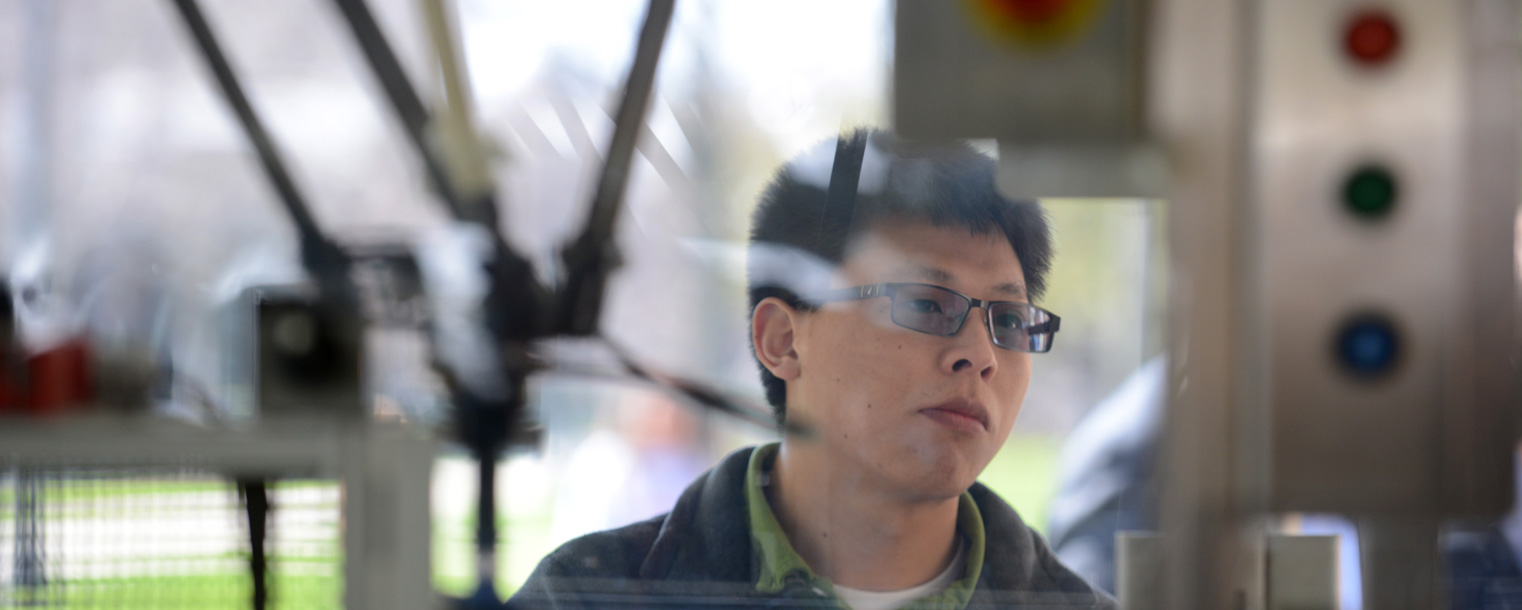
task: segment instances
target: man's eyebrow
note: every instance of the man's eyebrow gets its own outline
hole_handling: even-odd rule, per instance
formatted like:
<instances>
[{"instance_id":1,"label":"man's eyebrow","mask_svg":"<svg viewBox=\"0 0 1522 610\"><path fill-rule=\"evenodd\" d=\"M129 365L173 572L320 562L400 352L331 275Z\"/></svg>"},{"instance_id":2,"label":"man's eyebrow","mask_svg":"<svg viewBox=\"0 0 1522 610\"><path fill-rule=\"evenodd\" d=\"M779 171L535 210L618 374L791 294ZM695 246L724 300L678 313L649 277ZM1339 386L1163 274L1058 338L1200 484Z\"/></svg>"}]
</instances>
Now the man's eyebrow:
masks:
<instances>
[{"instance_id":1,"label":"man's eyebrow","mask_svg":"<svg viewBox=\"0 0 1522 610\"><path fill-rule=\"evenodd\" d=\"M998 285L993 288L994 292L1017 298L1025 298L1027 295L1026 290L1024 285L1020 283L1011 282Z\"/></svg>"},{"instance_id":2,"label":"man's eyebrow","mask_svg":"<svg viewBox=\"0 0 1522 610\"><path fill-rule=\"evenodd\" d=\"M951 273L939 268L920 265L912 265L906 268L908 272L926 281L940 283L952 283L956 277ZM1023 283L1017 282L1006 282L993 287L992 291L999 294L1022 299L1027 297L1027 292Z\"/></svg>"},{"instance_id":3,"label":"man's eyebrow","mask_svg":"<svg viewBox=\"0 0 1522 610\"><path fill-rule=\"evenodd\" d=\"M921 265L911 265L906 268L908 273L926 281L941 283L950 283L955 279L954 275L947 271L938 268Z\"/></svg>"}]
</instances>

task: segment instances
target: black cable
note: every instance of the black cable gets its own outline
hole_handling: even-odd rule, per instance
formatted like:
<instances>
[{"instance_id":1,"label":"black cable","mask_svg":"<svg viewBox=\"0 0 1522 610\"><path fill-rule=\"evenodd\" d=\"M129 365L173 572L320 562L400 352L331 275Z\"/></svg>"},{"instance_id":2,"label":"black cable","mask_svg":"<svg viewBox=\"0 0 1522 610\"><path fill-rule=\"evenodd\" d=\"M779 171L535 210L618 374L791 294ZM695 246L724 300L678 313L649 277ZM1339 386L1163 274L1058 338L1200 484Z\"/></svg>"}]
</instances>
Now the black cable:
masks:
<instances>
[{"instance_id":1,"label":"black cable","mask_svg":"<svg viewBox=\"0 0 1522 610\"><path fill-rule=\"evenodd\" d=\"M326 286L332 286L334 278L346 276L345 260L340 250L324 236L314 219L304 198L298 190L272 140L250 103L199 7L196 0L174 0L177 7L215 78L223 94L249 138L278 197L296 226L304 266Z\"/></svg>"},{"instance_id":2,"label":"black cable","mask_svg":"<svg viewBox=\"0 0 1522 610\"><path fill-rule=\"evenodd\" d=\"M562 334L585 336L595 332L601 309L607 277L622 262L613 239L619 208L625 193L633 157L648 107L662 48L674 11L674 0L650 0L618 111L614 131L592 203L588 219L579 237L561 252L568 274L558 302L561 318L556 328Z\"/></svg>"}]
</instances>

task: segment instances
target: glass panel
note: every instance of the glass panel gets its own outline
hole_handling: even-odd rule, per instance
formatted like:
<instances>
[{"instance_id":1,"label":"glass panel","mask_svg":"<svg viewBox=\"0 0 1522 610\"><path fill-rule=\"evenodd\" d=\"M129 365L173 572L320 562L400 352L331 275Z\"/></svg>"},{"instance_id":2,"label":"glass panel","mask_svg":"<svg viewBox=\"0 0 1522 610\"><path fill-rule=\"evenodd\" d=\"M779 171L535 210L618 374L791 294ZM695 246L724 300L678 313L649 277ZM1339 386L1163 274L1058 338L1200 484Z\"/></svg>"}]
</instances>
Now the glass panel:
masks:
<instances>
[{"instance_id":1,"label":"glass panel","mask_svg":"<svg viewBox=\"0 0 1522 610\"><path fill-rule=\"evenodd\" d=\"M14 134L33 117L45 128L0 149L0 194L12 233L3 253L28 332L90 335L98 345L140 347L174 376L168 395L130 414L185 418L212 427L256 412L246 319L229 314L243 288L298 282L305 278L287 219L169 2L27 0L0 3L0 40L19 42L0 55L0 128ZM623 262L608 285L600 335L640 365L722 391L765 419L770 412L749 337L751 307L745 294L747 237L760 194L789 160L804 179L828 182L833 156L811 157L845 126L887 125L892 3L888 0L731 2L679 1L615 238ZM512 595L547 554L578 536L658 516L701 474L735 450L780 439L773 425L741 421L634 379L599 342L545 341L534 348L545 364L529 379L528 418L543 431L538 443L508 451L497 471L499 554L488 577L502 596ZM537 279L547 286L564 278L560 250L580 228L613 130L612 117L646 3L639 0L457 1L463 48L507 241L534 264ZM205 12L324 229L341 243L381 243L384 252L469 251L480 243L455 224L431 191L424 172L337 10L309 0L203 0ZM1048 533L1062 441L1126 376L1162 351L1162 205L1156 202L1046 201L1058 253L1042 303L1066 317L1059 348L1033 357L1029 390L978 477L1037 531ZM415 299L396 299L398 320L427 309L440 327L368 329L364 397L378 419L405 421L442 441L433 479L433 583L444 594L467 596L479 586L474 545L476 470L456 431L450 385L435 369L439 357L475 346L454 322L475 311L480 266L430 267ZM331 484L277 488L274 505L292 507L274 534L299 538L274 545L285 589L323 606L341 594L341 566L331 551L341 493ZM841 376L856 389L834 397L841 406L867 402L875 382L903 384L890 400L872 405L876 422L917 411L936 384L913 376L928 368L929 353L861 354L863 365ZM368 0L426 104L439 108L438 79L414 0ZM940 314L916 307L912 290L900 293L893 320L933 334L952 333L967 304L944 292L930 297ZM15 482L0 503L0 584L14 571ZM179 490L159 494L89 492L91 507L139 495L150 510L176 515ZM30 44L52 45L55 63L38 83L23 74ZM201 496L219 519L237 507L225 486ZM53 6L51 30L30 28L26 6ZM799 256L788 273L833 272L832 262ZM57 102L35 116L22 106L38 90ZM386 265L372 283L406 292ZM1032 337L1030 351L1046 350L1052 337ZM238 559L219 555L205 565L221 569ZM953 288L985 299L985 285ZM91 524L103 536L130 534ZM930 281L922 276L873 281Z\"/></svg>"}]
</instances>

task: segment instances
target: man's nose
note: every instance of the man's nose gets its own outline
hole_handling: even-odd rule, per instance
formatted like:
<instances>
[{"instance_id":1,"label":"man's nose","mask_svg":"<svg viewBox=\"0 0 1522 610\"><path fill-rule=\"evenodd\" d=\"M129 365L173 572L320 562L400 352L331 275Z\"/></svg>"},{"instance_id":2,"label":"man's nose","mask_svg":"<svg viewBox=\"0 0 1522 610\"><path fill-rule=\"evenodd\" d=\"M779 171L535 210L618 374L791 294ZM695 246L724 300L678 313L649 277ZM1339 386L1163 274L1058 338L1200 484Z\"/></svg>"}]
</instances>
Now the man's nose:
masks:
<instances>
[{"instance_id":1,"label":"man's nose","mask_svg":"<svg viewBox=\"0 0 1522 610\"><path fill-rule=\"evenodd\" d=\"M997 348L993 343L991 334L987 326L987 313L980 308L975 308L969 312L961 328L956 335L950 337L952 344L942 355L942 368L949 374L964 374L969 371L975 371L983 380L990 380L997 371Z\"/></svg>"}]
</instances>

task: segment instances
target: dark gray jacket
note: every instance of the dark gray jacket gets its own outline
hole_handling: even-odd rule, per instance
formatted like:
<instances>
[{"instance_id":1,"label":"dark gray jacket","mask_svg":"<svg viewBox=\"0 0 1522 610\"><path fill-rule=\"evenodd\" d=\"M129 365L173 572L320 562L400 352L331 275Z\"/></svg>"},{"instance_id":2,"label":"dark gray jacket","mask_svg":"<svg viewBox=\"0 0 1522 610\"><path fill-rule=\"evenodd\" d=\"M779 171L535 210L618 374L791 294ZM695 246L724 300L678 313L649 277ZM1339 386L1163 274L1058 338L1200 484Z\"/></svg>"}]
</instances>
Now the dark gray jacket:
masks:
<instances>
[{"instance_id":1,"label":"dark gray jacket","mask_svg":"<svg viewBox=\"0 0 1522 610\"><path fill-rule=\"evenodd\" d=\"M760 593L754 589L758 576L750 538L748 510L744 484L752 447L734 452L688 487L670 513L617 529L595 533L570 541L542 560L509 605L522 608L647 607L835 607L838 602L811 588L803 577L787 579L792 584L779 594ZM969 608L1010 607L1054 609L1116 609L1115 603L1058 562L1040 536L1027 527L1013 509L983 485L977 483L969 490L983 517L987 539L984 564Z\"/></svg>"}]
</instances>

